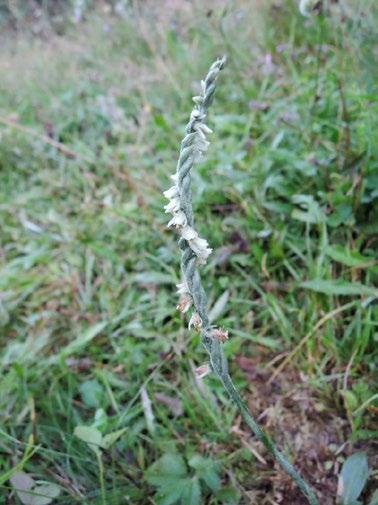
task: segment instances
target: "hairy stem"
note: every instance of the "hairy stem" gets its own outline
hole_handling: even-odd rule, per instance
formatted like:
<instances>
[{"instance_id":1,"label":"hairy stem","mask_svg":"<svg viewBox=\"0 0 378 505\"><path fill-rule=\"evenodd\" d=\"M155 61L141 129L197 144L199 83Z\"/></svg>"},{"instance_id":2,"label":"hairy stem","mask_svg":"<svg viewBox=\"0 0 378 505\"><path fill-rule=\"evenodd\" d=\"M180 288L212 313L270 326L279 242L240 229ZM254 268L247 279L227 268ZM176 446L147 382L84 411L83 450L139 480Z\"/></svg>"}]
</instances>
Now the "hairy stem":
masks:
<instances>
[{"instance_id":1,"label":"hairy stem","mask_svg":"<svg viewBox=\"0 0 378 505\"><path fill-rule=\"evenodd\" d=\"M254 434L264 445L270 453L283 469L295 482L307 499L310 505L319 505L316 495L285 457L275 446L266 433L260 428L235 387L229 374L227 362L222 347L222 343L211 326L208 315L206 295L201 283L198 264L203 262L211 251L207 246L207 241L200 239L194 229L194 222L192 206L191 181L191 171L196 161L207 145L205 134L209 131L204 123L208 109L212 102L218 74L225 64L225 57L215 61L210 68L205 80L201 82L202 88L202 95L193 98L196 104L192 112L186 130L186 135L181 144L180 155L175 176L176 186L168 192L174 194L172 201L167 211L176 215L176 226L181 232L179 243L181 251L181 268L187 292L190 296L201 324L201 341L209 356L212 370L218 376L224 387L242 415L244 420Z\"/></svg>"}]
</instances>

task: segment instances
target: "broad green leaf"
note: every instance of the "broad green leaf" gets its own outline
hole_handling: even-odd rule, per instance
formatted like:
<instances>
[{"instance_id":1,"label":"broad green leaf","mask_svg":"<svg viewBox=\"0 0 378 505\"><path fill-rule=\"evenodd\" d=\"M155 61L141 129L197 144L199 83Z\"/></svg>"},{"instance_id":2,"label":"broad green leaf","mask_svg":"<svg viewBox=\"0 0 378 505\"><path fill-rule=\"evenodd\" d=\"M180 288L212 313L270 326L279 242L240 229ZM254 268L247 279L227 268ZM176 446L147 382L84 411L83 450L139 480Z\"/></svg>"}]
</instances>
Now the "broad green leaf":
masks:
<instances>
[{"instance_id":1,"label":"broad green leaf","mask_svg":"<svg viewBox=\"0 0 378 505\"><path fill-rule=\"evenodd\" d=\"M347 408L352 411L356 409L357 408L359 404L358 399L355 394L352 391L348 390L344 390L343 393L344 398Z\"/></svg>"},{"instance_id":2,"label":"broad green leaf","mask_svg":"<svg viewBox=\"0 0 378 505\"><path fill-rule=\"evenodd\" d=\"M189 465L196 470L202 471L207 470L208 467L213 464L212 460L211 460L200 455L196 454L189 461Z\"/></svg>"},{"instance_id":3,"label":"broad green leaf","mask_svg":"<svg viewBox=\"0 0 378 505\"><path fill-rule=\"evenodd\" d=\"M312 195L307 195L297 194L292 196L293 203L299 205L301 209L293 209L292 214L292 218L301 221L313 224L319 223L323 222L325 218L324 213L317 202Z\"/></svg>"},{"instance_id":4,"label":"broad green leaf","mask_svg":"<svg viewBox=\"0 0 378 505\"><path fill-rule=\"evenodd\" d=\"M238 490L234 488L229 486L230 487L225 487L216 493L216 497L222 504L227 505L236 505L239 503L240 499L240 494Z\"/></svg>"},{"instance_id":5,"label":"broad green leaf","mask_svg":"<svg viewBox=\"0 0 378 505\"><path fill-rule=\"evenodd\" d=\"M213 469L209 469L209 470L205 472L202 474L198 474L198 475L206 484L212 491L217 491L220 489L221 485L220 479L218 473Z\"/></svg>"},{"instance_id":6,"label":"broad green leaf","mask_svg":"<svg viewBox=\"0 0 378 505\"><path fill-rule=\"evenodd\" d=\"M102 444L102 435L99 430L93 427L89 426L77 426L74 431L74 435L81 440L88 444L88 445L96 454L100 454L100 448Z\"/></svg>"},{"instance_id":7,"label":"broad green leaf","mask_svg":"<svg viewBox=\"0 0 378 505\"><path fill-rule=\"evenodd\" d=\"M104 449L108 449L124 434L127 429L128 428L122 428L106 435L103 437L101 445Z\"/></svg>"},{"instance_id":8,"label":"broad green leaf","mask_svg":"<svg viewBox=\"0 0 378 505\"><path fill-rule=\"evenodd\" d=\"M198 477L193 477L186 480L186 484L183 489L182 496L182 501L183 505L201 505L201 490Z\"/></svg>"},{"instance_id":9,"label":"broad green leaf","mask_svg":"<svg viewBox=\"0 0 378 505\"><path fill-rule=\"evenodd\" d=\"M183 490L186 484L186 478L184 479L175 479L175 481L167 486L161 487L155 498L158 505L171 505L177 503L180 499L182 495Z\"/></svg>"},{"instance_id":10,"label":"broad green leaf","mask_svg":"<svg viewBox=\"0 0 378 505\"><path fill-rule=\"evenodd\" d=\"M340 245L336 245L332 246L327 246L325 249L325 253L335 261L343 264L350 267L355 267L368 266L374 264L374 258L366 256L364 256L357 251L354 251Z\"/></svg>"},{"instance_id":11,"label":"broad green leaf","mask_svg":"<svg viewBox=\"0 0 378 505\"><path fill-rule=\"evenodd\" d=\"M101 406L104 395L104 391L103 387L99 384L97 380L89 380L82 383L79 388L81 395L83 401L86 406L91 407L98 408Z\"/></svg>"},{"instance_id":12,"label":"broad green leaf","mask_svg":"<svg viewBox=\"0 0 378 505\"><path fill-rule=\"evenodd\" d=\"M318 219L316 214L299 210L300 209L294 209L291 214L291 218L299 221L307 223L314 224L318 223Z\"/></svg>"},{"instance_id":13,"label":"broad green leaf","mask_svg":"<svg viewBox=\"0 0 378 505\"><path fill-rule=\"evenodd\" d=\"M51 483L47 483L34 487L33 491L34 495L31 495L30 505L49 505L55 498L59 496L60 492L60 487L55 484Z\"/></svg>"},{"instance_id":14,"label":"broad green leaf","mask_svg":"<svg viewBox=\"0 0 378 505\"><path fill-rule=\"evenodd\" d=\"M355 505L365 485L368 478L369 472L367 457L365 453L360 452L352 455L353 456L348 457L343 466L339 477L337 494L342 505Z\"/></svg>"},{"instance_id":15,"label":"broad green leaf","mask_svg":"<svg viewBox=\"0 0 378 505\"><path fill-rule=\"evenodd\" d=\"M35 482L32 477L31 477L26 473L22 471L16 471L9 479L12 486L21 502L25 505L30 505L30 500L32 496L30 493L35 484Z\"/></svg>"},{"instance_id":16,"label":"broad green leaf","mask_svg":"<svg viewBox=\"0 0 378 505\"><path fill-rule=\"evenodd\" d=\"M217 471L217 467L215 463L211 459L203 457L199 455L195 455L189 460L189 465L196 470L196 473L201 480L203 480L212 491L217 491L220 489L221 485L220 479Z\"/></svg>"},{"instance_id":17,"label":"broad green leaf","mask_svg":"<svg viewBox=\"0 0 378 505\"><path fill-rule=\"evenodd\" d=\"M100 430L101 432L106 429L106 428L108 424L108 417L104 409L102 408L98 408L95 412L94 419L93 423L90 425Z\"/></svg>"},{"instance_id":18,"label":"broad green leaf","mask_svg":"<svg viewBox=\"0 0 378 505\"><path fill-rule=\"evenodd\" d=\"M300 285L301 287L329 295L368 296L378 296L378 289L373 288L356 282L355 283L349 282L342 280L332 280L314 279L314 280L303 282Z\"/></svg>"},{"instance_id":19,"label":"broad green leaf","mask_svg":"<svg viewBox=\"0 0 378 505\"><path fill-rule=\"evenodd\" d=\"M177 478L186 476L187 470L185 462L181 455L173 453L169 453L164 455L149 467L146 473L146 478L149 483L156 486L167 486L177 481Z\"/></svg>"},{"instance_id":20,"label":"broad green leaf","mask_svg":"<svg viewBox=\"0 0 378 505\"><path fill-rule=\"evenodd\" d=\"M11 484L23 505L49 505L60 493L60 487L53 483L49 483L38 485L35 482L29 475L22 471L19 471L14 473L10 479Z\"/></svg>"}]
</instances>

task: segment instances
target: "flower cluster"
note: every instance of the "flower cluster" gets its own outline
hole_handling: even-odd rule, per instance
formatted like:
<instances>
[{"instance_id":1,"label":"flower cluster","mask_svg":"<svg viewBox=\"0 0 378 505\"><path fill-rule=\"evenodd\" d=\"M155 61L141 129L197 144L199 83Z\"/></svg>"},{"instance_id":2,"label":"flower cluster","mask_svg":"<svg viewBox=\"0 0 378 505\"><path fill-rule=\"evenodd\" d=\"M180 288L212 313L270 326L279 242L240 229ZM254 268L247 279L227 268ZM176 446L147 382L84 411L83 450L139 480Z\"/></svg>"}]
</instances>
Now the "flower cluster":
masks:
<instances>
[{"instance_id":1,"label":"flower cluster","mask_svg":"<svg viewBox=\"0 0 378 505\"><path fill-rule=\"evenodd\" d=\"M205 81L201 81L202 93L198 96L192 97L195 105L191 113L186 135L183 140L176 174L172 175L173 186L164 192L164 196L168 199L168 203L164 206L165 212L172 215L167 227L176 229L197 257L197 263L204 264L212 251L206 239L200 237L193 227L192 219L188 213L186 202L185 185L183 181L192 166L203 154L208 149L209 143L205 137L213 131L204 123L211 94L211 85L220 69L218 61L211 69ZM184 281L177 285L177 292L180 298L176 308L182 313L188 313L194 301L184 276ZM191 315L188 327L198 332L203 331L203 321L198 312L194 311ZM214 338L223 343L228 337L228 332L222 329L213 328L211 333Z\"/></svg>"},{"instance_id":2,"label":"flower cluster","mask_svg":"<svg viewBox=\"0 0 378 505\"><path fill-rule=\"evenodd\" d=\"M191 192L189 175L194 163L209 146L205 135L211 131L203 124L207 111L212 101L218 74L225 64L225 57L215 61L210 68L205 80L201 82L202 90L201 96L194 97L195 106L186 129L187 133L181 144L180 156L177 167L177 173L172 177L174 185L164 193L169 202L165 207L166 213L173 214L168 226L177 229L181 236L179 244L182 252L181 259L181 269L184 280L176 286L180 299L177 308L183 313L187 313L193 304L195 309L191 316L188 327L200 332L201 341L209 356L210 362L202 365L195 370L195 377L198 382L209 373L214 372L219 378L228 394L252 432L299 487L311 505L320 505L315 494L294 468L277 449L267 435L262 431L235 387L229 374L227 362L223 349L223 344L228 338L228 330L211 326L210 319L207 309L206 295L202 286L196 263L204 263L211 252L206 240L199 237L193 226ZM301 0L303 12L307 11L307 5L314 0Z\"/></svg>"},{"instance_id":3,"label":"flower cluster","mask_svg":"<svg viewBox=\"0 0 378 505\"><path fill-rule=\"evenodd\" d=\"M206 239L200 237L193 227L188 224L188 219L185 213L181 208L180 193L179 174L177 173L171 176L174 183L173 186L163 193L165 197L169 200L168 204L164 207L166 213L170 213L172 217L168 224L168 227L175 228L188 243L193 252L196 254L199 264L205 264L208 257L212 251ZM194 109L191 115L191 121L193 133L188 134L186 138L191 136L190 141L191 155L193 160L197 160L208 147L209 143L206 139L206 134L212 132L205 124L201 122L204 118L197 109ZM198 97L194 97L196 100Z\"/></svg>"},{"instance_id":4,"label":"flower cluster","mask_svg":"<svg viewBox=\"0 0 378 505\"><path fill-rule=\"evenodd\" d=\"M228 333L228 331L222 328L215 328L212 330L212 334L219 342L224 343L229 338Z\"/></svg>"},{"instance_id":5,"label":"flower cluster","mask_svg":"<svg viewBox=\"0 0 378 505\"><path fill-rule=\"evenodd\" d=\"M211 369L209 363L206 363L195 369L195 376L198 378L196 379L201 379L208 375L211 371Z\"/></svg>"},{"instance_id":6,"label":"flower cluster","mask_svg":"<svg viewBox=\"0 0 378 505\"><path fill-rule=\"evenodd\" d=\"M177 293L180 297L179 302L176 308L178 310L182 313L186 313L188 311L191 306L193 302L189 289L185 280L183 282L176 285L177 289Z\"/></svg>"}]
</instances>

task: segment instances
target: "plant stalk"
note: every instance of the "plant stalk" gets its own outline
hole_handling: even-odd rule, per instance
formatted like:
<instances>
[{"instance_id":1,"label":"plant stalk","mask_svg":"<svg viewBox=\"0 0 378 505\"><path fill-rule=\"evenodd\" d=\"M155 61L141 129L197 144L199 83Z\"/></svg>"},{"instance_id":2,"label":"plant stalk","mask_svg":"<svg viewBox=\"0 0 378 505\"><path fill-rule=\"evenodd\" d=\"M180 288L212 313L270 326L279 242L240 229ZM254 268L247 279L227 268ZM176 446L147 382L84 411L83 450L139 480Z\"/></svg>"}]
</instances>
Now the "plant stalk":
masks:
<instances>
[{"instance_id":1,"label":"plant stalk","mask_svg":"<svg viewBox=\"0 0 378 505\"><path fill-rule=\"evenodd\" d=\"M225 63L225 57L215 61L210 68L205 80L201 82L202 88L202 94L194 99L196 104L192 112L181 147L175 178L176 187L172 188L174 196L173 202L176 206L172 212L178 220L178 213L184 213L186 219L184 223L176 223L177 228L181 229L181 237L178 242L181 250L181 269L187 291L191 298L201 325L201 341L209 356L212 371L217 375L231 399L237 407L242 415L244 420L253 433L264 445L269 452L282 468L291 478L306 497L310 505L320 505L314 492L286 458L275 446L273 442L257 423L235 387L229 374L227 361L224 354L221 342L210 323L207 311L207 300L205 292L202 286L198 266L211 250L207 249L207 242L203 240L205 252L198 249L198 235L195 231L192 204L191 181L191 171L200 154L207 146L204 133L208 130L204 122L208 109L212 102L218 75ZM166 211L171 212L170 208ZM177 200L179 204L177 209Z\"/></svg>"}]
</instances>

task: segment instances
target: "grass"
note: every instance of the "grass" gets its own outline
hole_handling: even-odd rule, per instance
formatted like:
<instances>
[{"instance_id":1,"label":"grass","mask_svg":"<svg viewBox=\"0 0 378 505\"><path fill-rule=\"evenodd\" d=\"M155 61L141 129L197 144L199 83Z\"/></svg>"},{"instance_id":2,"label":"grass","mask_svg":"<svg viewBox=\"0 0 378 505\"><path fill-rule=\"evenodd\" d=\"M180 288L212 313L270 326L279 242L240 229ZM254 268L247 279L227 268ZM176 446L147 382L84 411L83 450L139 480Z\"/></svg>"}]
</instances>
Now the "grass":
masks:
<instances>
[{"instance_id":1,"label":"grass","mask_svg":"<svg viewBox=\"0 0 378 505\"><path fill-rule=\"evenodd\" d=\"M343 458L360 447L372 455L376 401L373 378L376 371L377 297L377 119L374 55L376 10L371 2L353 2L345 15L335 5L331 13L303 19L290 1L278 7L240 2L205 9L199 5L163 14L157 9L130 8L127 20L97 10L78 28L67 26L64 34L43 40L24 34L6 38L0 56L0 372L0 503L20 503L7 479L19 467L35 479L60 485L60 495L53 503L68 504L174 503L172 480L186 488L182 503L280 503L304 503L284 476L272 466L260 446L250 438L215 378L196 380L192 370L205 359L198 340L190 335L175 309L175 283L179 281L179 256L173 235L165 230L162 193L175 166L180 141L198 82L215 56L227 53L230 63L221 78L209 124L214 131L208 155L195 174L195 205L199 230L216 250L202 274L215 320L230 331L231 338L225 347L234 377L255 414L262 413L261 422L317 490L323 504L334 503L338 470ZM93 454L93 446L74 435L76 426L92 425L104 435L126 428L109 448ZM140 394L142 385L151 401L152 414Z\"/></svg>"}]
</instances>

